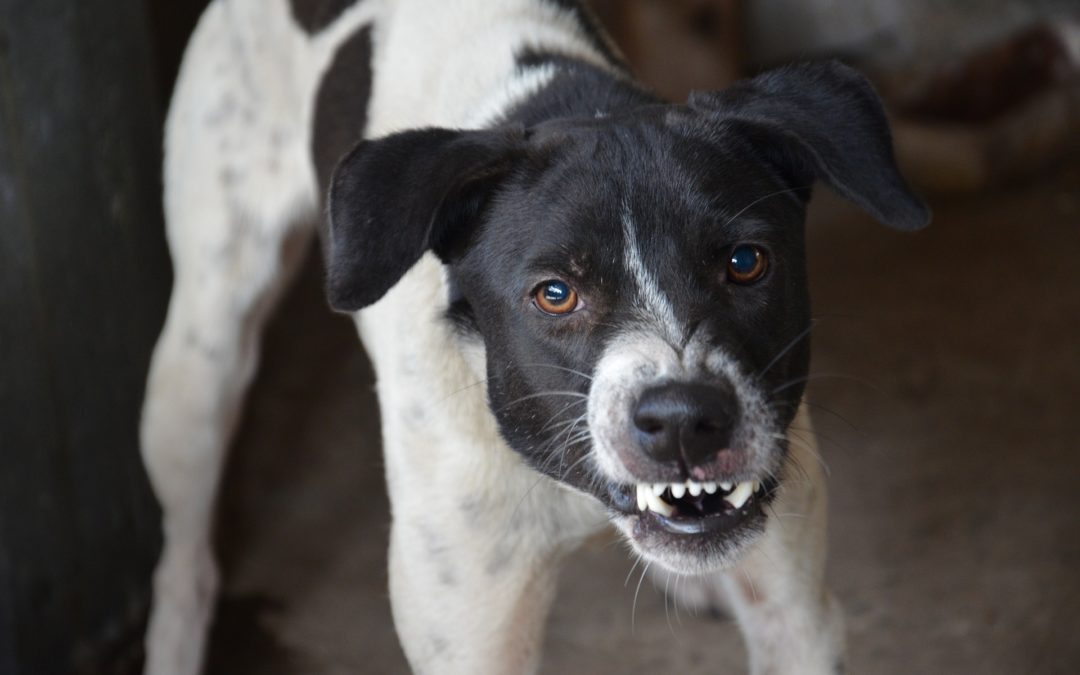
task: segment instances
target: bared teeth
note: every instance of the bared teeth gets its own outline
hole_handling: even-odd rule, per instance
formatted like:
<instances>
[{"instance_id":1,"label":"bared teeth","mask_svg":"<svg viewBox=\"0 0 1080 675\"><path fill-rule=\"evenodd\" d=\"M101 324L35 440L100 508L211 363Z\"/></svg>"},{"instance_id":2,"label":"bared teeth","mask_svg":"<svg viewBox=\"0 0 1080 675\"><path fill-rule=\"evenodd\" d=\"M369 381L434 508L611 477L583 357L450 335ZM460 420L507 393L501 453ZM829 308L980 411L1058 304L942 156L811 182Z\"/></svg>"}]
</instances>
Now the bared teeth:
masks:
<instances>
[{"instance_id":1,"label":"bared teeth","mask_svg":"<svg viewBox=\"0 0 1080 675\"><path fill-rule=\"evenodd\" d=\"M639 483L636 487L637 493L637 504L640 511L651 510L665 516L671 516L675 511L675 507L667 503L656 494L653 486Z\"/></svg>"},{"instance_id":2,"label":"bared teeth","mask_svg":"<svg viewBox=\"0 0 1080 675\"><path fill-rule=\"evenodd\" d=\"M741 508L753 494L757 486L757 481L745 481L737 484L730 494L727 495L723 498L736 509Z\"/></svg>"},{"instance_id":3,"label":"bared teeth","mask_svg":"<svg viewBox=\"0 0 1080 675\"><path fill-rule=\"evenodd\" d=\"M699 497L704 493L710 495L715 494L720 490L726 493L722 498L735 509L741 509L755 493L762 489L762 484L758 480L740 482L736 484L729 482L697 482L688 480L681 483L669 483L637 484L636 489L636 500L639 511L650 510L665 516L672 516L676 511L676 507L667 500L679 500L688 494L694 498ZM664 494L669 493L666 500Z\"/></svg>"},{"instance_id":4,"label":"bared teeth","mask_svg":"<svg viewBox=\"0 0 1080 675\"><path fill-rule=\"evenodd\" d=\"M664 516L671 516L675 511L675 507L665 501L660 497L649 493L647 499L649 509Z\"/></svg>"}]
</instances>

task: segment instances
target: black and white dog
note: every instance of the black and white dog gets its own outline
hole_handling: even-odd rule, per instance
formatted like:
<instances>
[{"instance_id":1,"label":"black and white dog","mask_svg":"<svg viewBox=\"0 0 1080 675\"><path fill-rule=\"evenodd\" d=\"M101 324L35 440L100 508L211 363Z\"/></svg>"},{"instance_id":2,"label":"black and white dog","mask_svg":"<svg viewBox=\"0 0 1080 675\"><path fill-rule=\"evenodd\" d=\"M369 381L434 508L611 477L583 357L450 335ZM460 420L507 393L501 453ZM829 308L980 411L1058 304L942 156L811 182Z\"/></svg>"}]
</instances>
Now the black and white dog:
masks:
<instances>
[{"instance_id":1,"label":"black and white dog","mask_svg":"<svg viewBox=\"0 0 1080 675\"><path fill-rule=\"evenodd\" d=\"M811 184L818 178L889 226L911 230L926 224L928 212L897 172L883 110L867 81L846 67L830 64L786 68L672 106L633 82L615 49L575 0L215 0L204 15L187 51L167 124L165 201L176 284L149 378L142 430L144 460L164 510L165 548L156 575L146 671L155 675L197 673L218 582L208 534L225 452L256 364L261 326L325 211L331 305L352 313L377 373L391 508L390 589L396 627L412 669L425 673L523 673L534 671L560 558L610 522L658 575L694 576L693 593L723 599L746 635L753 673L835 674L843 658L842 614L823 586L825 487L812 447L786 437L800 405L808 363L809 320L803 224ZM804 516L776 524L772 511Z\"/></svg>"}]
</instances>

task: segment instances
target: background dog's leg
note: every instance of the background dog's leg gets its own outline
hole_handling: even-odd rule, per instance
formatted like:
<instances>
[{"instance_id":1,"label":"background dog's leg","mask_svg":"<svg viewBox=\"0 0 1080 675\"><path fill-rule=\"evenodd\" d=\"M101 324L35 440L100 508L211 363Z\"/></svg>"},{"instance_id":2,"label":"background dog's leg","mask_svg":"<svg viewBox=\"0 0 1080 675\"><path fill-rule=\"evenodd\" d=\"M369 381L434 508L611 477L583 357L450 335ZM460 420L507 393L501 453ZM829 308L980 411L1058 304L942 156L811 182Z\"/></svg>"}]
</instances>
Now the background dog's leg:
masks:
<instances>
[{"instance_id":1,"label":"background dog's leg","mask_svg":"<svg viewBox=\"0 0 1080 675\"><path fill-rule=\"evenodd\" d=\"M723 575L720 580L727 593L728 604L738 621L748 647L752 672L756 675L837 675L843 671L844 641L843 613L824 585L826 518L825 478L816 447L810 447L812 435L800 434L800 439L791 443L782 493L770 508L770 522L764 538L735 569ZM803 410L794 425L804 429L810 429L808 417Z\"/></svg>"},{"instance_id":2,"label":"background dog's leg","mask_svg":"<svg viewBox=\"0 0 1080 675\"><path fill-rule=\"evenodd\" d=\"M233 26L228 3L214 3L204 15L188 49L170 111L166 134L165 202L168 239L174 263L175 280L166 322L153 356L144 405L141 433L143 458L163 512L164 548L154 578L154 602L148 630L146 672L158 675L191 675L199 671L218 581L210 544L214 500L228 444L242 408L243 396L255 370L261 330L273 303L305 251L311 227L294 225L300 215L314 211L313 179L304 150L306 137L290 107L277 98L285 93L259 89L258 65L244 62L243 27ZM273 57L263 53L261 68L274 67Z\"/></svg>"}]
</instances>

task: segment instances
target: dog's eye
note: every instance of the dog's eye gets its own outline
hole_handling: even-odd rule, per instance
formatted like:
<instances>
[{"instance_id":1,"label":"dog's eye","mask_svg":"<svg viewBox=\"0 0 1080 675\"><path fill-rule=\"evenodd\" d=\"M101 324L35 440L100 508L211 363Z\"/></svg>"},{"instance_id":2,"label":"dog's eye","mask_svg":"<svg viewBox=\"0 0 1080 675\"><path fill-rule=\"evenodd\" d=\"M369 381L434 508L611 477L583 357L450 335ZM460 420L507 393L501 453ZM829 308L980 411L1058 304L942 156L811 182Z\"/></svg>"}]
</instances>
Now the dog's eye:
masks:
<instances>
[{"instance_id":1,"label":"dog's eye","mask_svg":"<svg viewBox=\"0 0 1080 675\"><path fill-rule=\"evenodd\" d=\"M727 268L728 278L735 283L748 284L756 281L766 272L768 265L767 254L759 247L747 244L743 244L735 247L731 252Z\"/></svg>"},{"instance_id":2,"label":"dog's eye","mask_svg":"<svg viewBox=\"0 0 1080 675\"><path fill-rule=\"evenodd\" d=\"M558 280L549 280L540 284L534 292L534 300L536 305L542 312L552 315L565 315L575 310L579 306L577 292L565 282Z\"/></svg>"}]
</instances>

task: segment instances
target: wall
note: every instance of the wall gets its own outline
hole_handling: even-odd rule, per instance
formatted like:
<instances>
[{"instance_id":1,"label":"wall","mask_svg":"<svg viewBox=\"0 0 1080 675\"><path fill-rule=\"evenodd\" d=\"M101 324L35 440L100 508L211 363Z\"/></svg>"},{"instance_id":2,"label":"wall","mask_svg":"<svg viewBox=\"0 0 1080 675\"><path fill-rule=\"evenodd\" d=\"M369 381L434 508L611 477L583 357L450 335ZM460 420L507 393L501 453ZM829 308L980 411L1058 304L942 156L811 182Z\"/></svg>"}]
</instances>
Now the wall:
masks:
<instances>
[{"instance_id":1,"label":"wall","mask_svg":"<svg viewBox=\"0 0 1080 675\"><path fill-rule=\"evenodd\" d=\"M755 64L774 64L824 53L860 57L875 65L887 66L900 65L907 67L928 61L936 61L967 50L1042 18L1067 14L1080 15L1080 3L1073 0L748 0L745 7L747 36L745 42L748 58Z\"/></svg>"},{"instance_id":2,"label":"wall","mask_svg":"<svg viewBox=\"0 0 1080 675\"><path fill-rule=\"evenodd\" d=\"M158 513L138 456L137 423L149 353L162 321L170 279L160 207L160 112L152 71L153 58L143 5L139 0L0 0L0 411L0 674L125 673L137 665L151 570L159 549Z\"/></svg>"}]
</instances>

